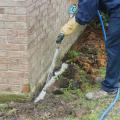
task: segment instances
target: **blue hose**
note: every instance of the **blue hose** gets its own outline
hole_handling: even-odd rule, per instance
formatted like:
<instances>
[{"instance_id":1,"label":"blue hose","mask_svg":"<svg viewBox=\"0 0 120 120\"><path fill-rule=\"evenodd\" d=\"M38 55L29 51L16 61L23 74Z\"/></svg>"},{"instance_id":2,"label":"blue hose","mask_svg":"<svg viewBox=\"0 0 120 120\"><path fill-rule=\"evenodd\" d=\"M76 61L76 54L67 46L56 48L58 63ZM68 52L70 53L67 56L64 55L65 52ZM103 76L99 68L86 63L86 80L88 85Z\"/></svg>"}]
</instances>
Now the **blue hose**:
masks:
<instances>
[{"instance_id":1,"label":"blue hose","mask_svg":"<svg viewBox=\"0 0 120 120\"><path fill-rule=\"evenodd\" d=\"M106 43L107 39L107 37L104 24L103 22L102 15L101 16L99 9L98 12L97 10L100 22L102 29L103 34L105 43Z\"/></svg>"},{"instance_id":2,"label":"blue hose","mask_svg":"<svg viewBox=\"0 0 120 120\"><path fill-rule=\"evenodd\" d=\"M116 103L117 102L119 98L120 90L119 88L117 88L117 92L115 97L113 101L112 102L102 114L99 119L100 120L104 120L105 118L108 114L113 108ZM106 43L107 37L104 25L102 17L102 15L101 15L99 10L96 12L98 12L99 20L100 18L100 23L102 27L102 30L104 38L105 43Z\"/></svg>"},{"instance_id":3,"label":"blue hose","mask_svg":"<svg viewBox=\"0 0 120 120\"><path fill-rule=\"evenodd\" d=\"M111 111L118 100L119 98L119 94L120 92L118 87L117 92L117 93L114 99L110 105L108 107L102 114L99 119L100 120L104 120L104 119L110 111Z\"/></svg>"}]
</instances>

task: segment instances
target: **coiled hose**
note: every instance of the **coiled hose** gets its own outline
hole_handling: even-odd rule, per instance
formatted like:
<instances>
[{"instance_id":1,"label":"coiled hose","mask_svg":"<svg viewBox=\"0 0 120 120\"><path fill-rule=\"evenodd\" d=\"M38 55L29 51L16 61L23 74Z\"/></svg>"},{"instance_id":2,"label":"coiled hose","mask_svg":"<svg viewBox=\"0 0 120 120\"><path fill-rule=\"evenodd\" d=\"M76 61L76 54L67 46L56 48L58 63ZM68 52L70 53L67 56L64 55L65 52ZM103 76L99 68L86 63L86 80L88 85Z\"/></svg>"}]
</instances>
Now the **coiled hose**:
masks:
<instances>
[{"instance_id":1,"label":"coiled hose","mask_svg":"<svg viewBox=\"0 0 120 120\"><path fill-rule=\"evenodd\" d=\"M115 97L111 104L107 107L107 110L106 108L100 117L99 120L104 120L105 118L108 114L113 108L117 101L118 101L120 92L119 88L117 88L116 96ZM101 26L102 26L102 30L104 38L105 43L106 43L107 37L104 24L103 22L102 15L101 16L99 9L98 12L97 10L98 14Z\"/></svg>"}]
</instances>

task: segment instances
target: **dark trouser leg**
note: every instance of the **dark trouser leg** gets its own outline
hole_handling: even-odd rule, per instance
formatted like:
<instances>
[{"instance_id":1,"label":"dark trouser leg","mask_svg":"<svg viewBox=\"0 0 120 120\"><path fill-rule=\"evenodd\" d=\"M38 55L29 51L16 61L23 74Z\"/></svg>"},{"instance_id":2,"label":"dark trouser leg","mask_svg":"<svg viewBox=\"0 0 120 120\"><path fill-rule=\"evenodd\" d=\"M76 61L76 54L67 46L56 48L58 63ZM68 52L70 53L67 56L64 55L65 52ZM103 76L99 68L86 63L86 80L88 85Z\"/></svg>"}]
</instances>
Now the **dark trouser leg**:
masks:
<instances>
[{"instance_id":1,"label":"dark trouser leg","mask_svg":"<svg viewBox=\"0 0 120 120\"><path fill-rule=\"evenodd\" d=\"M112 92L114 90L119 87L118 85L120 78L120 18L111 18L109 24L107 36L106 46L106 50L108 59L107 62L106 77L104 81L102 83L102 89L108 92Z\"/></svg>"}]
</instances>

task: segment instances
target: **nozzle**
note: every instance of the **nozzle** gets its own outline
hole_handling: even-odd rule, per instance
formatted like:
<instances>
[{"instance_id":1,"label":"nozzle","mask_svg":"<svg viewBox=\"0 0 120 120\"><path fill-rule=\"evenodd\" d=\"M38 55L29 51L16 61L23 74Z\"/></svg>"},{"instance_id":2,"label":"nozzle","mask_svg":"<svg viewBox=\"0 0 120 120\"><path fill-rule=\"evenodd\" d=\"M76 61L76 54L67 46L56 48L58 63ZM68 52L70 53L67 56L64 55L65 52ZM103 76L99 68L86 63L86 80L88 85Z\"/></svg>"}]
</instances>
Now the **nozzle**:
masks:
<instances>
[{"instance_id":1,"label":"nozzle","mask_svg":"<svg viewBox=\"0 0 120 120\"><path fill-rule=\"evenodd\" d=\"M77 12L78 8L77 8L76 4L71 4L73 5L70 5L68 9L68 13L69 13L71 18L74 17Z\"/></svg>"},{"instance_id":2,"label":"nozzle","mask_svg":"<svg viewBox=\"0 0 120 120\"><path fill-rule=\"evenodd\" d=\"M62 42L64 38L64 34L62 33L60 33L57 37L56 43L58 44L62 44L60 43Z\"/></svg>"}]
</instances>

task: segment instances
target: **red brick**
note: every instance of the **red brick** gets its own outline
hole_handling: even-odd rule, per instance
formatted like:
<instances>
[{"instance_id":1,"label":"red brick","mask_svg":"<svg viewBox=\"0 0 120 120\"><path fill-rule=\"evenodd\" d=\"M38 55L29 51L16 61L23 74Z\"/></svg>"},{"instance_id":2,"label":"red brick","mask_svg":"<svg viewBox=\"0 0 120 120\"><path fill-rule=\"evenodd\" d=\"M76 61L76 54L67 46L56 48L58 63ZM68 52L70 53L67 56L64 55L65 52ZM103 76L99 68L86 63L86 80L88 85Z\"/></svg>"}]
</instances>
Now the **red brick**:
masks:
<instances>
[{"instance_id":1,"label":"red brick","mask_svg":"<svg viewBox=\"0 0 120 120\"><path fill-rule=\"evenodd\" d=\"M45 76L49 66L52 60L55 48L55 42L56 36L59 32L61 25L63 25L68 19L66 9L67 11L67 5L65 1L61 2L61 0L50 0L52 1L46 0L0 0L0 58L0 91L11 91L24 92L28 91L28 86L26 87L27 84L31 84L34 86L38 80L43 80L43 76ZM77 31L74 36L70 38L69 42L66 41L64 45L62 50L62 54L66 52L66 51L77 38L78 36Z\"/></svg>"},{"instance_id":2,"label":"red brick","mask_svg":"<svg viewBox=\"0 0 120 120\"><path fill-rule=\"evenodd\" d=\"M22 88L22 93L29 93L30 91L30 84L24 84Z\"/></svg>"}]
</instances>

